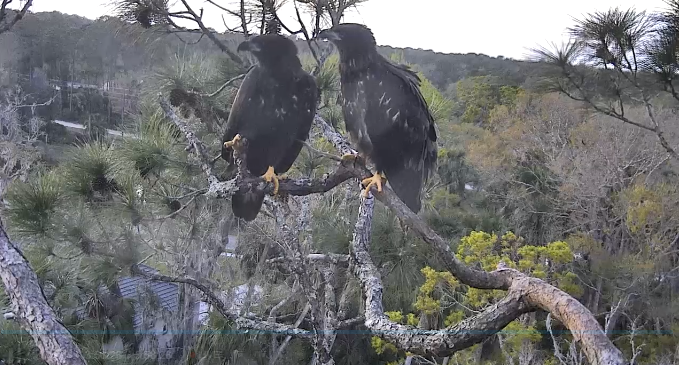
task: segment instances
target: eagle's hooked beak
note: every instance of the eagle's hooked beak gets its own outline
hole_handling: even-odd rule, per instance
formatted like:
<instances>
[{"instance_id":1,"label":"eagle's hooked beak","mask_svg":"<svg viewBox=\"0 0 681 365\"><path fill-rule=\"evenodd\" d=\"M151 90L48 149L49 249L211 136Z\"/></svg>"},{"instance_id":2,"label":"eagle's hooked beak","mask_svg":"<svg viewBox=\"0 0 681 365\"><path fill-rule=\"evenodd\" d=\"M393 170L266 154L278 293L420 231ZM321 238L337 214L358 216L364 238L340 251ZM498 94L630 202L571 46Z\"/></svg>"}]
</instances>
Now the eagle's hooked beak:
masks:
<instances>
[{"instance_id":1,"label":"eagle's hooked beak","mask_svg":"<svg viewBox=\"0 0 681 365\"><path fill-rule=\"evenodd\" d=\"M237 49L237 52L243 52L248 51L253 53L254 52L258 52L260 49L258 45L254 43L247 40L240 43Z\"/></svg>"},{"instance_id":2,"label":"eagle's hooked beak","mask_svg":"<svg viewBox=\"0 0 681 365\"><path fill-rule=\"evenodd\" d=\"M341 37L336 33L329 29L328 29L321 31L318 36L319 39L333 41L337 41L341 40Z\"/></svg>"}]
</instances>

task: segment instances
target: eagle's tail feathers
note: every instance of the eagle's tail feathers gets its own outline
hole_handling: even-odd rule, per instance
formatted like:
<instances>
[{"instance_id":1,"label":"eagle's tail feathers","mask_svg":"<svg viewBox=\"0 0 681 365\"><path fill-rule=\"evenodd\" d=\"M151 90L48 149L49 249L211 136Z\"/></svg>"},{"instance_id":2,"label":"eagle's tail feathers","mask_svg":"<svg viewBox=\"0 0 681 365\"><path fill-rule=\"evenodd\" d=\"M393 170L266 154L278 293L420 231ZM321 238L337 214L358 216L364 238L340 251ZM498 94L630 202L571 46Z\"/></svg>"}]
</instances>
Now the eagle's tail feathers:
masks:
<instances>
[{"instance_id":1,"label":"eagle's tail feathers","mask_svg":"<svg viewBox=\"0 0 681 365\"><path fill-rule=\"evenodd\" d=\"M231 200L232 210L235 216L243 219L246 221L251 221L255 219L259 212L263 203L265 197L265 193L256 193L251 192L247 193L241 194L238 193L233 195Z\"/></svg>"},{"instance_id":2,"label":"eagle's tail feathers","mask_svg":"<svg viewBox=\"0 0 681 365\"><path fill-rule=\"evenodd\" d=\"M423 182L423 172L424 171L406 168L399 171L385 171L386 176L389 184L396 194L414 213L418 213L421 209L421 193Z\"/></svg>"}]
</instances>

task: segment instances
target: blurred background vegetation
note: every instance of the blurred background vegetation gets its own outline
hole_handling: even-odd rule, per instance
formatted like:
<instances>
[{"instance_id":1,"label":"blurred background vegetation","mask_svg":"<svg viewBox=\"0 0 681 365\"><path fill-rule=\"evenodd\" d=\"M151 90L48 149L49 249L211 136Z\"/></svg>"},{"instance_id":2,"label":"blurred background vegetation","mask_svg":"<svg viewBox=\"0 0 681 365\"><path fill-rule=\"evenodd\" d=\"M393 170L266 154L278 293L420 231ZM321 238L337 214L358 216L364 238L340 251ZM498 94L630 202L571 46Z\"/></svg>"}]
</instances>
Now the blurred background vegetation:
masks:
<instances>
[{"instance_id":1,"label":"blurred background vegetation","mask_svg":"<svg viewBox=\"0 0 681 365\"><path fill-rule=\"evenodd\" d=\"M180 285L176 328L195 328L199 335L175 334L170 357L141 349L148 334L122 334L122 351L101 351L119 332L131 329L138 309L121 291L119 278L130 276L129 266L142 262L168 275L201 275L226 292L242 284L265 293L246 310L263 316L293 291L290 274L271 268L262 271L257 263L270 254L272 224L266 214L248 227L232 220L229 203L203 197L206 181L196 160L186 152L184 137L166 121L157 103L157 92L164 92L215 156L238 83L215 95L207 97L239 72L236 66L207 39L196 34L167 35L110 16L92 20L55 12L30 14L0 38L0 119L2 123L2 186L8 227L36 271L49 301L76 338L90 364L267 364L276 349L269 335L224 335L234 324L212 311L203 325L196 320L198 294ZM579 91L582 99L620 107L627 119L646 124L652 109L661 133L677 151L676 159L660 145L658 131L651 132L598 111L565 88L565 60L574 56L559 49L535 63L476 54L442 54L422 50L379 47L381 53L418 71L423 80L421 89L436 119L440 139L437 175L426 188L423 216L467 264L493 271L498 261L548 281L579 299L608 331L618 348L641 364L678 364L678 93L678 38L672 82L667 83L663 69L642 75L638 88L622 89L608 63L597 72L576 67L569 72L593 72ZM371 252L385 285L384 306L393 320L435 330L462 320L501 298L499 293L468 288L445 271L429 247L400 225L388 210L379 205L374 216ZM572 337L543 313L533 313L511 323L504 333L446 359L410 359L413 363L466 364L472 363L543 364L583 364ZM313 251L346 254L357 209L356 185L347 183L322 196L313 196ZM402 364L409 355L369 334L339 334L333 355L338 364ZM41 364L31 339L13 321L0 319L0 358L8 364ZM316 78L323 93L320 114L339 131L344 129L338 98L337 56L328 56ZM304 148L289 176L321 176L335 164ZM279 359L282 364L308 364L312 351L306 342L294 338ZM280 311L280 321L294 322L307 302L297 294ZM305 68L311 72L316 65L304 41L297 40ZM336 153L314 129L308 142L316 149ZM363 304L357 284L356 288L348 317L358 314ZM216 34L232 48L242 39L239 34ZM85 131L71 131L53 120L83 123ZM586 43L594 25L586 21L577 25ZM232 236L239 239L233 255L222 255ZM106 135L105 128L124 132L123 138ZM216 167L226 179L230 173L220 161ZM9 308L3 294L0 307Z\"/></svg>"}]
</instances>

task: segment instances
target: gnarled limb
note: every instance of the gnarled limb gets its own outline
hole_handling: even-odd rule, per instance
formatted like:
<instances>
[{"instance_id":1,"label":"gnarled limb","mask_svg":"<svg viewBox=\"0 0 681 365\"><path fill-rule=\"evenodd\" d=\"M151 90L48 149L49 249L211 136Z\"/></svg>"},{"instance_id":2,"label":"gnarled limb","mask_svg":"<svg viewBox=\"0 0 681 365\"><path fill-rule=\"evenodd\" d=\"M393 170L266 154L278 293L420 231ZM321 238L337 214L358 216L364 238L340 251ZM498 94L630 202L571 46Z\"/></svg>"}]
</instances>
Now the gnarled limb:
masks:
<instances>
[{"instance_id":1,"label":"gnarled limb","mask_svg":"<svg viewBox=\"0 0 681 365\"><path fill-rule=\"evenodd\" d=\"M390 188L386 187L376 195L397 217L436 249L450 271L464 284L481 289L508 289L508 295L498 303L448 329L429 336L410 327L391 322L383 313L382 300L382 284L377 270L371 261L367 245L369 241L373 203L372 195L362 200L351 247L351 263L356 275L361 281L366 301L365 326L406 351L427 355L446 356L479 342L500 330L523 313L537 309L543 309L551 313L570 329L578 341L591 364L625 364L624 358L620 350L614 346L589 310L573 297L540 279L530 277L514 269L502 269L490 272L473 269L462 263L454 254L446 241L438 235L403 203ZM328 134L338 134L329 127L322 129ZM319 124L326 123L320 118L315 120ZM336 136L330 136L329 140L340 139Z\"/></svg>"},{"instance_id":2,"label":"gnarled limb","mask_svg":"<svg viewBox=\"0 0 681 365\"><path fill-rule=\"evenodd\" d=\"M613 345L589 310L568 294L539 279L530 277L516 270L504 268L491 272L474 269L461 262L452 251L448 242L438 235L420 218L408 209L388 186L375 196L382 202L402 221L436 249L450 271L463 283L474 288L507 290L507 295L501 301L477 314L443 330L422 330L392 322L383 312L382 297L383 287L378 271L372 261L368 251L374 195L362 198L351 246L350 264L355 275L360 281L366 302L365 325L374 333L406 351L425 356L447 356L478 343L499 331L522 314L539 309L548 311L570 329L574 337L579 341L586 356L591 364L625 364L622 353ZM364 166L340 167L332 176L343 175L334 179L328 184L303 183L299 181L287 187L282 183L279 189L297 189L300 194L312 193L313 188L327 191L346 179L367 177L368 170ZM323 313L313 305L312 320L316 333L312 341L318 356L326 362L333 363L319 335L319 330L333 330L337 328L325 328ZM347 141L320 117L316 115L315 122L326 138L343 154L355 153ZM225 197L242 188L244 179L218 182L209 178L214 195ZM297 241L284 221L277 221L285 240L289 242ZM319 298L308 289L307 295L312 305L319 302ZM183 130L189 139L194 134L186 133L186 125ZM298 271L298 280L306 278ZM176 116L170 120L182 123ZM190 140L191 145L201 145L195 141ZM299 264L303 262L302 257L297 257ZM310 287L312 283L302 284Z\"/></svg>"}]
</instances>

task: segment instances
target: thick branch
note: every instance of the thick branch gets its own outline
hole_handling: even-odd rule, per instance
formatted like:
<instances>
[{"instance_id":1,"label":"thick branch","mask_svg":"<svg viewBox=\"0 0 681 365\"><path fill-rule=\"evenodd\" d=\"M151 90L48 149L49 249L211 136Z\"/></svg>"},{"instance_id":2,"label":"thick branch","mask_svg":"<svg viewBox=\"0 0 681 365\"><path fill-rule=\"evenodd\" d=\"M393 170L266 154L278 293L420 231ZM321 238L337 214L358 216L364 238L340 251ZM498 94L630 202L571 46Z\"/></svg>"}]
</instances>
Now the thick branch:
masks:
<instances>
[{"instance_id":1,"label":"thick branch","mask_svg":"<svg viewBox=\"0 0 681 365\"><path fill-rule=\"evenodd\" d=\"M355 275L359 278L365 298L365 325L377 335L396 345L403 350L425 356L445 357L478 343L502 329L521 314L529 311L530 307L523 302L519 293L515 292L496 304L489 307L476 316L466 319L444 330L432 331L419 329L415 327L400 324L390 321L385 314L382 302L383 286L377 269L373 263L368 251L374 202L374 198L370 196L362 201L354 231L351 249L351 264Z\"/></svg>"},{"instance_id":2,"label":"thick branch","mask_svg":"<svg viewBox=\"0 0 681 365\"><path fill-rule=\"evenodd\" d=\"M351 249L351 263L356 276L360 279L366 300L365 325L374 332L404 350L425 356L434 356L443 357L478 343L502 329L509 323L524 313L540 308L551 313L570 329L574 337L579 340L587 357L592 364L624 364L624 359L621 353L609 340L591 312L574 298L540 279L532 278L512 269L501 269L488 274L510 284L507 296L499 302L487 308L480 313L444 330L434 331L425 331L392 322L383 314L382 297L383 288L378 272L369 255L368 246L374 198L370 197L362 201L353 237ZM415 229L420 225L410 226ZM385 191L377 195L385 195Z\"/></svg>"},{"instance_id":3,"label":"thick branch","mask_svg":"<svg viewBox=\"0 0 681 365\"><path fill-rule=\"evenodd\" d=\"M337 170L330 174L326 174L322 177L317 179L302 178L298 179L283 179L279 180L279 191L290 195L299 196L303 196L318 193L323 193L329 191L344 182L354 177L354 172L341 165ZM207 195L212 196L226 198L237 192L257 191L261 191L269 194L273 193L274 188L273 184L269 183L258 177L247 177L239 181L236 178L231 180L212 183L208 190Z\"/></svg>"},{"instance_id":4,"label":"thick branch","mask_svg":"<svg viewBox=\"0 0 681 365\"><path fill-rule=\"evenodd\" d=\"M529 305L543 309L559 319L571 332L574 337L580 342L582 350L591 364L626 364L621 351L615 347L594 317L592 313L575 298L542 280L522 275L515 278L514 283L521 292ZM519 272L507 269L503 271Z\"/></svg>"},{"instance_id":5,"label":"thick branch","mask_svg":"<svg viewBox=\"0 0 681 365\"><path fill-rule=\"evenodd\" d=\"M323 118L317 114L314 119L314 123L319 127L322 133L334 146L341 154L355 154L358 152L353 149L350 143L341 135L334 130L329 124L325 122Z\"/></svg>"},{"instance_id":6,"label":"thick branch","mask_svg":"<svg viewBox=\"0 0 681 365\"><path fill-rule=\"evenodd\" d=\"M302 257L306 260L313 261L319 261L324 262L331 263L335 265L342 264L347 264L349 257L348 255L336 254L325 254L313 253ZM281 263L287 262L285 257L278 257L276 258L268 259L267 262L268 264Z\"/></svg>"},{"instance_id":7,"label":"thick branch","mask_svg":"<svg viewBox=\"0 0 681 365\"><path fill-rule=\"evenodd\" d=\"M198 137L194 133L174 112L171 106L165 98L159 92L159 100L161 107L167 118L181 130L185 135L185 137L199 157L201 161L201 168L208 177L210 184L217 182L217 178L212 174L212 166L210 162L212 159L208 154L205 147Z\"/></svg>"},{"instance_id":8,"label":"thick branch","mask_svg":"<svg viewBox=\"0 0 681 365\"><path fill-rule=\"evenodd\" d=\"M382 297L383 287L377 270L372 261L368 251L374 200L373 195L363 198L353 236L350 261L353 271L360 281L366 301L365 325L375 333L407 351L428 356L446 356L477 343L501 330L509 323L524 313L539 308L546 310L565 324L580 343L591 364L625 364L621 352L611 343L594 317L583 305L569 295L539 279L529 277L515 270L503 269L487 272L471 268L464 264L455 256L447 242L433 231L397 197L389 187L384 187L383 192L375 194L401 221L411 228L436 249L450 271L463 283L475 288L508 290L507 296L499 302L478 314L442 331L425 331L392 322L383 314ZM316 115L315 122L325 136L342 153L354 153L348 142L320 117ZM349 172L347 178L367 176L370 172L364 167L341 167ZM236 181L223 183L225 187L219 190L226 192L236 191L238 185ZM319 308L313 308L313 326L318 326L320 317ZM307 292L311 304L318 303L315 293ZM185 132L193 145L200 145L189 138L194 136ZM313 342L317 351L318 339L314 335ZM292 242L294 237L285 237L287 242ZM285 222L278 222L283 228L287 228ZM309 291L310 283L302 284ZM299 279L307 279L300 272Z\"/></svg>"},{"instance_id":9,"label":"thick branch","mask_svg":"<svg viewBox=\"0 0 681 365\"><path fill-rule=\"evenodd\" d=\"M42 359L51 365L87 364L81 352L75 343L70 333L63 325L48 303L40 286L36 275L29 263L19 250L10 240L0 222L0 274L7 294L10 300L12 311L19 317L22 327L30 334L38 348Z\"/></svg>"}]
</instances>

